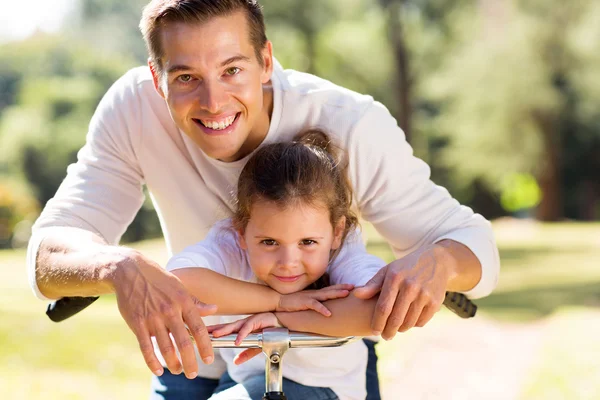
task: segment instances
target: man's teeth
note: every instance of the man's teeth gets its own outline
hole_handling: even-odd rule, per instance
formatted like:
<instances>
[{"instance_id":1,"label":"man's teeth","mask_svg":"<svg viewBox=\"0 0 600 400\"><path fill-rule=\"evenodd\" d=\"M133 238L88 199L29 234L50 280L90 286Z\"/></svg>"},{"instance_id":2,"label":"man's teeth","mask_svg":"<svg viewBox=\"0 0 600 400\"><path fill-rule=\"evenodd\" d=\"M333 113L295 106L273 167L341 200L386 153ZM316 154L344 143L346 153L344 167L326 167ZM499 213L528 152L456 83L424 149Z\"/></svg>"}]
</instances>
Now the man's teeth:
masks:
<instances>
[{"instance_id":1,"label":"man's teeth","mask_svg":"<svg viewBox=\"0 0 600 400\"><path fill-rule=\"evenodd\" d=\"M208 121L200 120L203 125L209 128L216 130L222 130L230 126L234 121L236 116L234 115L229 117L228 117L223 120L219 121Z\"/></svg>"}]
</instances>

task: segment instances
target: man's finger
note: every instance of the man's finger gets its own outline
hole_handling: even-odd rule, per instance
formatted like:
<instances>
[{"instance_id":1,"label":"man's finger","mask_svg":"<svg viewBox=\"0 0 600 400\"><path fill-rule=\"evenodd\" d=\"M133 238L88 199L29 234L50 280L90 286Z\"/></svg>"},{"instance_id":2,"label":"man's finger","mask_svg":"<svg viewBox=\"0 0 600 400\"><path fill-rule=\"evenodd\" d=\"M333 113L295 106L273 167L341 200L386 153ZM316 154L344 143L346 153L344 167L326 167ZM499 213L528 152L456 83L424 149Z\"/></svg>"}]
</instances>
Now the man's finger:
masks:
<instances>
[{"instance_id":1,"label":"man's finger","mask_svg":"<svg viewBox=\"0 0 600 400\"><path fill-rule=\"evenodd\" d=\"M191 307L184 311L183 315L184 321L188 327L189 333L193 338L201 358L205 364L209 364L213 362L214 358L214 354L210 337L208 332L200 316L196 315L197 307ZM193 361L196 362L195 354L192 343L192 349Z\"/></svg>"},{"instance_id":2,"label":"man's finger","mask_svg":"<svg viewBox=\"0 0 600 400\"><path fill-rule=\"evenodd\" d=\"M386 279L383 282L380 295L377 302L371 325L372 330L375 335L382 333L387 323L389 317L395 307L395 303L398 295L401 282L399 276L391 276Z\"/></svg>"},{"instance_id":3,"label":"man's finger","mask_svg":"<svg viewBox=\"0 0 600 400\"><path fill-rule=\"evenodd\" d=\"M404 318L404 320L400 326L397 331L400 332L405 332L414 327L421 315L423 311L423 303L419 301L414 301L410 306Z\"/></svg>"},{"instance_id":4,"label":"man's finger","mask_svg":"<svg viewBox=\"0 0 600 400\"><path fill-rule=\"evenodd\" d=\"M234 362L237 366L241 364L262 353L262 349L250 348L246 349L240 353L234 358Z\"/></svg>"},{"instance_id":5,"label":"man's finger","mask_svg":"<svg viewBox=\"0 0 600 400\"><path fill-rule=\"evenodd\" d=\"M434 307L429 305L429 306L424 307L419 318L416 323L415 326L420 327L424 327L433 317L439 308L437 309Z\"/></svg>"},{"instance_id":6,"label":"man's finger","mask_svg":"<svg viewBox=\"0 0 600 400\"><path fill-rule=\"evenodd\" d=\"M175 317L170 320L169 328L179 351L183 367L183 371L188 379L196 378L198 366L195 352L194 343L188 332L184 324L183 319ZM204 337L208 337L207 333Z\"/></svg>"},{"instance_id":7,"label":"man's finger","mask_svg":"<svg viewBox=\"0 0 600 400\"><path fill-rule=\"evenodd\" d=\"M213 304L207 304L203 303L196 299L193 299L195 304L195 306L200 312L200 316L207 316L215 314L217 311L217 306Z\"/></svg>"},{"instance_id":8,"label":"man's finger","mask_svg":"<svg viewBox=\"0 0 600 400\"><path fill-rule=\"evenodd\" d=\"M388 268L384 267L377 272L366 284L365 286L359 287L353 291L353 295L358 298L366 300L371 298L375 296L382 288L384 284L387 270Z\"/></svg>"},{"instance_id":9,"label":"man's finger","mask_svg":"<svg viewBox=\"0 0 600 400\"><path fill-rule=\"evenodd\" d=\"M417 299L418 292L415 286L409 285L403 285L400 289L396 299L394 303L392 311L385 323L385 327L381 336L386 340L391 340L395 336L399 329L406 319L407 313L413 303Z\"/></svg>"},{"instance_id":10,"label":"man's finger","mask_svg":"<svg viewBox=\"0 0 600 400\"><path fill-rule=\"evenodd\" d=\"M161 376L164 371L163 367L156 356L149 332L144 324L138 324L133 331L138 341L141 352L146 363L150 370L157 376Z\"/></svg>"},{"instance_id":11,"label":"man's finger","mask_svg":"<svg viewBox=\"0 0 600 400\"><path fill-rule=\"evenodd\" d=\"M154 323L154 332L159 349L165 361L170 372L176 375L180 374L182 371L182 366L177 356L175 347L167 329L161 320L156 320Z\"/></svg>"}]
</instances>

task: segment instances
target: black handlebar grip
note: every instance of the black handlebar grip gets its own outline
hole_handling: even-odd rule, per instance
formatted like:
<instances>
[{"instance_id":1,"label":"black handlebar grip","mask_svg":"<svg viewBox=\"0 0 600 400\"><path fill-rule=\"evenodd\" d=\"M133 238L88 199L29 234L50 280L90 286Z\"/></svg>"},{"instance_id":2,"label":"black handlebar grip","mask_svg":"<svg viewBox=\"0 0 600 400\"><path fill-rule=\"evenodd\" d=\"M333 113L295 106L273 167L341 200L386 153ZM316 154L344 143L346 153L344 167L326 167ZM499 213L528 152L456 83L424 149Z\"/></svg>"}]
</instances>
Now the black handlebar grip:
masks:
<instances>
[{"instance_id":1,"label":"black handlebar grip","mask_svg":"<svg viewBox=\"0 0 600 400\"><path fill-rule=\"evenodd\" d=\"M46 312L46 315L54 322L60 322L76 314L87 307L99 298L97 297L64 297L48 305Z\"/></svg>"},{"instance_id":2,"label":"black handlebar grip","mask_svg":"<svg viewBox=\"0 0 600 400\"><path fill-rule=\"evenodd\" d=\"M477 306L463 294L454 292L446 292L445 297L443 304L449 309L460 317L463 318L471 318L475 316L477 310Z\"/></svg>"}]
</instances>

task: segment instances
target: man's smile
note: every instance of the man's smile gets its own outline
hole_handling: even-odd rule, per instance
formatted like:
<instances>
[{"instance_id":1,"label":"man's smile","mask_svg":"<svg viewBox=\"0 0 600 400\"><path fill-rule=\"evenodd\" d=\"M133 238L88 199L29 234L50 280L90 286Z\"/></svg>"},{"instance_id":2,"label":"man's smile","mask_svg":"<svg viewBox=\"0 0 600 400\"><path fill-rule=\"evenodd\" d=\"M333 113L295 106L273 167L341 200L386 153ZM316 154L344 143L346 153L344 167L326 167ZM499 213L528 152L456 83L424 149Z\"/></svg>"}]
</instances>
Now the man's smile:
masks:
<instances>
[{"instance_id":1,"label":"man's smile","mask_svg":"<svg viewBox=\"0 0 600 400\"><path fill-rule=\"evenodd\" d=\"M202 129L205 133L210 134L225 134L231 132L237 124L239 118L240 113L235 114L219 118L218 119L192 118L196 125Z\"/></svg>"}]
</instances>

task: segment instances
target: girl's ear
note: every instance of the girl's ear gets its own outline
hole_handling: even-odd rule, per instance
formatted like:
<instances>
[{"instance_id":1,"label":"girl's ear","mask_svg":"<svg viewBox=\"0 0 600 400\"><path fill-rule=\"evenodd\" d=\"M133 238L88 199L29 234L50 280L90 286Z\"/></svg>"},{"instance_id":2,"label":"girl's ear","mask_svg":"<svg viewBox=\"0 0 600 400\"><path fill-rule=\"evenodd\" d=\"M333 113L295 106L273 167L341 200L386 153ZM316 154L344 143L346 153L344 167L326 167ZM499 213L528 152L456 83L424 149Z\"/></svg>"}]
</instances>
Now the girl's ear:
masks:
<instances>
[{"instance_id":1,"label":"girl's ear","mask_svg":"<svg viewBox=\"0 0 600 400\"><path fill-rule=\"evenodd\" d=\"M338 249L341 245L342 243L342 239L345 231L346 224L346 220L345 216L342 216L338 221L335 226L334 229L334 239L332 243L332 249Z\"/></svg>"},{"instance_id":2,"label":"girl's ear","mask_svg":"<svg viewBox=\"0 0 600 400\"><path fill-rule=\"evenodd\" d=\"M248 247L244 236L244 230L240 229L237 230L240 246L243 250L247 250Z\"/></svg>"}]
</instances>

